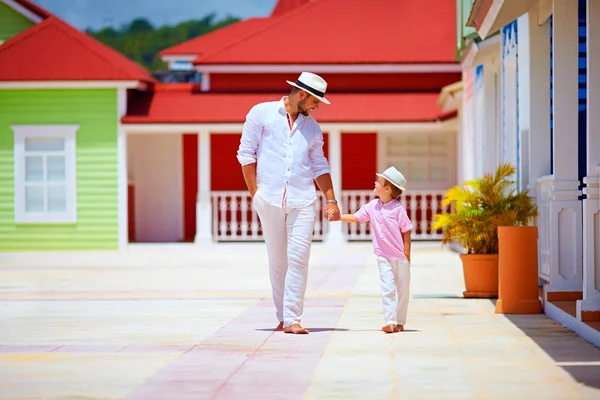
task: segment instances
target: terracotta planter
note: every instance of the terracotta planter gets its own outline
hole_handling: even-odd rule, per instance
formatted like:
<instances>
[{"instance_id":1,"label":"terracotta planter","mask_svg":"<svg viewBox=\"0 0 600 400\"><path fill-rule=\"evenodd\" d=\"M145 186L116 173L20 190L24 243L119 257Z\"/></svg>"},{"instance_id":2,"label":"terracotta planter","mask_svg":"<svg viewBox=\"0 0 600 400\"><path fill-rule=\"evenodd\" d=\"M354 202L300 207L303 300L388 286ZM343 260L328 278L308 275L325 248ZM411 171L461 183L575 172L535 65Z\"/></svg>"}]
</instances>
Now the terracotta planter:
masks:
<instances>
[{"instance_id":1,"label":"terracotta planter","mask_svg":"<svg viewBox=\"0 0 600 400\"><path fill-rule=\"evenodd\" d=\"M510 314L533 314L543 312L538 292L538 228L534 226L502 226L498 228L499 248L499 298L496 304L496 312Z\"/></svg>"},{"instance_id":2,"label":"terracotta planter","mask_svg":"<svg viewBox=\"0 0 600 400\"><path fill-rule=\"evenodd\" d=\"M462 261L466 291L463 293L464 297L471 298L496 298L498 295L498 254L483 255L475 254L461 254L460 257Z\"/></svg>"}]
</instances>

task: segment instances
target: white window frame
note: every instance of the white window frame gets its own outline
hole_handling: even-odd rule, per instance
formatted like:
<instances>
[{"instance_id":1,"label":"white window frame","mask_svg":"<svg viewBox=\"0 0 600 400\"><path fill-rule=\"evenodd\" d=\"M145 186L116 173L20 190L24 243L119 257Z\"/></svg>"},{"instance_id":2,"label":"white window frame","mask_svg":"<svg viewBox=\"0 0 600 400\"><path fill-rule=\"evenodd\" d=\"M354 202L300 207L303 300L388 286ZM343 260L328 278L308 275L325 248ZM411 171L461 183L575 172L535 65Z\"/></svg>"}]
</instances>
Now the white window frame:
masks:
<instances>
[{"instance_id":1,"label":"white window frame","mask_svg":"<svg viewBox=\"0 0 600 400\"><path fill-rule=\"evenodd\" d=\"M457 158L456 151L456 135L455 131L430 129L419 131L414 131L407 129L408 130L390 131L382 131L378 132L378 170L383 171L391 166L395 166L394 157L390 157L387 148L387 141L388 137L397 137L401 136L406 138L417 137L422 135L433 136L444 136L448 138L447 151L445 159L448 164L448 173L445 181L411 181L409 177L407 190L445 190L456 185L456 170L457 166L456 162ZM417 159L421 157L405 157L411 159Z\"/></svg>"},{"instance_id":2,"label":"white window frame","mask_svg":"<svg viewBox=\"0 0 600 400\"><path fill-rule=\"evenodd\" d=\"M76 132L80 125L14 125L10 127L14 132L14 197L15 205L14 216L16 224L42 224L77 223L76 152ZM66 212L26 212L25 201L25 142L26 138L65 138L65 177L67 189L66 198Z\"/></svg>"}]
</instances>

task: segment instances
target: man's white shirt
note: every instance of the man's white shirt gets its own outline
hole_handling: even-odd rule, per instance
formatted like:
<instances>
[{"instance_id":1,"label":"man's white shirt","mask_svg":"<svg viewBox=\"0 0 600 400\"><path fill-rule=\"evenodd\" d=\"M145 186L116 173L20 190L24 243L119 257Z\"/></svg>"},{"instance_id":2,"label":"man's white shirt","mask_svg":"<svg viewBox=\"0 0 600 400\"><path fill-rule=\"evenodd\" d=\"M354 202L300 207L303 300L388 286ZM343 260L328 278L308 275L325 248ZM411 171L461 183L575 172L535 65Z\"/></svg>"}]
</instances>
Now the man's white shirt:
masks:
<instances>
[{"instance_id":1,"label":"man's white shirt","mask_svg":"<svg viewBox=\"0 0 600 400\"><path fill-rule=\"evenodd\" d=\"M242 166L257 162L257 181L258 193L268 204L281 207L303 207L311 204L316 198L314 179L323 174L331 172L323 151L323 137L322 132L316 120L310 116L299 114L291 129L289 125L283 98L279 101L261 103L254 106L247 114L237 155L238 160Z\"/></svg>"}]
</instances>

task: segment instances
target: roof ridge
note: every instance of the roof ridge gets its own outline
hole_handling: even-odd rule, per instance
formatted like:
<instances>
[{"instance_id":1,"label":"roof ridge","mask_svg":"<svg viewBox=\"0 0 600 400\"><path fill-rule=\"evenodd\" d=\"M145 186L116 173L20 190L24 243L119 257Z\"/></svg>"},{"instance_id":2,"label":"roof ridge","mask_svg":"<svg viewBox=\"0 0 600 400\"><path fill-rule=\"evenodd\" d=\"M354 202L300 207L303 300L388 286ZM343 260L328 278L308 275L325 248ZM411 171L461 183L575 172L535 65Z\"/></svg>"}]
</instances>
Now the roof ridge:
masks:
<instances>
[{"instance_id":1,"label":"roof ridge","mask_svg":"<svg viewBox=\"0 0 600 400\"><path fill-rule=\"evenodd\" d=\"M46 19L54 15L39 5L29 0L14 0L14 1L40 17L44 19Z\"/></svg>"},{"instance_id":2,"label":"roof ridge","mask_svg":"<svg viewBox=\"0 0 600 400\"><path fill-rule=\"evenodd\" d=\"M262 33L270 28L279 24L293 16L312 7L313 7L317 4L322 4L327 1L332 1L330 0L321 0L317 1L311 1L300 6L294 10L288 12L280 16L273 17L273 16L266 18L269 19L273 19L273 22L253 32L239 38L238 40L231 42L224 46L208 54L201 56L196 57L192 62L194 64L201 64L197 61L200 61L220 52L228 49L232 47L236 46L242 42L252 37Z\"/></svg>"},{"instance_id":3,"label":"roof ridge","mask_svg":"<svg viewBox=\"0 0 600 400\"><path fill-rule=\"evenodd\" d=\"M131 60L121 53L114 49L89 36L85 33L71 26L67 23L56 17L52 17L48 19L53 19L56 24L56 26L73 39L77 41L81 45L103 60L126 77L131 74L121 66L115 63L103 53L92 47L95 46L101 49L114 52L124 59L133 63L142 69L142 71L146 72L148 78L151 78L150 73L142 66ZM94 45L89 46L83 38L84 38Z\"/></svg>"},{"instance_id":4,"label":"roof ridge","mask_svg":"<svg viewBox=\"0 0 600 400\"><path fill-rule=\"evenodd\" d=\"M240 20L234 23L220 28L189 39L185 41L161 50L157 53L162 56L166 51L171 52L175 49L179 47L190 43L197 40L204 39L212 35L216 35L220 32L224 30L235 26L239 24L254 20L267 20L271 17L252 17L244 20Z\"/></svg>"},{"instance_id":5,"label":"roof ridge","mask_svg":"<svg viewBox=\"0 0 600 400\"><path fill-rule=\"evenodd\" d=\"M46 29L50 24L53 17L54 16L50 16L39 23L33 26L10 38L1 44L0 45L0 52L3 52L29 37L32 36L41 30Z\"/></svg>"}]
</instances>

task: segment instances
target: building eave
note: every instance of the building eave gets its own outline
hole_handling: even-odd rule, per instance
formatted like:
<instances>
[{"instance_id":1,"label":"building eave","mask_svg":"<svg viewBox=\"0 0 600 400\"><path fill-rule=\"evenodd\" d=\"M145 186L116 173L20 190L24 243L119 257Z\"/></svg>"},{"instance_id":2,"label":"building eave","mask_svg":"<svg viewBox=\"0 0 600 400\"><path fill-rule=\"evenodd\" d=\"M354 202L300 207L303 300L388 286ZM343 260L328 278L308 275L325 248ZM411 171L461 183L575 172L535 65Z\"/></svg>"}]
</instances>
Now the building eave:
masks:
<instances>
[{"instance_id":1,"label":"building eave","mask_svg":"<svg viewBox=\"0 0 600 400\"><path fill-rule=\"evenodd\" d=\"M506 25L528 12L532 5L538 2L538 0L475 0L474 2L466 25L475 28L482 39L486 39Z\"/></svg>"},{"instance_id":2,"label":"building eave","mask_svg":"<svg viewBox=\"0 0 600 400\"><path fill-rule=\"evenodd\" d=\"M475 67L500 56L501 46L500 39L500 35L496 35L480 42L472 42L467 51L463 60L462 65L463 69Z\"/></svg>"},{"instance_id":3,"label":"building eave","mask_svg":"<svg viewBox=\"0 0 600 400\"><path fill-rule=\"evenodd\" d=\"M311 64L227 64L223 65L213 64L209 65L205 64L196 64L195 68L198 72L205 73L255 73L259 74L266 73L296 73L304 71L311 71L315 73L457 73L461 71L461 66L457 63L428 63L418 64Z\"/></svg>"}]
</instances>

